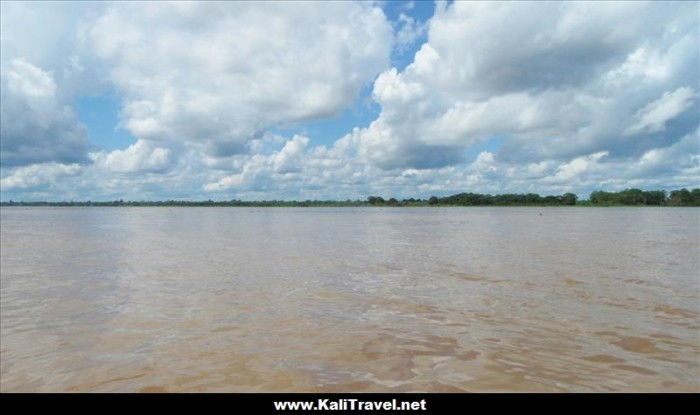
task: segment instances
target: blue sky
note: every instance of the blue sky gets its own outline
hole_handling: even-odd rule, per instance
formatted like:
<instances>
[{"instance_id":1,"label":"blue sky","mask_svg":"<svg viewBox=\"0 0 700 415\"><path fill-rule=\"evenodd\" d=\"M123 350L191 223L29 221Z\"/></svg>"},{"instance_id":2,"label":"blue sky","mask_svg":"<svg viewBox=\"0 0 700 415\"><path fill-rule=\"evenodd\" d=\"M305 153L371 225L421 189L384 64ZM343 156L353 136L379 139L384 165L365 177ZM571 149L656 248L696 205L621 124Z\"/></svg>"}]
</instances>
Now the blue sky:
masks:
<instances>
[{"instance_id":1,"label":"blue sky","mask_svg":"<svg viewBox=\"0 0 700 415\"><path fill-rule=\"evenodd\" d=\"M584 198L595 189L699 187L700 183L698 3L586 2L559 3L477 2L346 2L217 2L213 3L3 2L1 6L2 131L0 137L0 199L14 200L203 199L331 199L364 198L370 194L400 197L425 197L466 191L562 193L573 192Z\"/></svg>"},{"instance_id":2,"label":"blue sky","mask_svg":"<svg viewBox=\"0 0 700 415\"><path fill-rule=\"evenodd\" d=\"M120 101L119 97L112 94L103 94L105 95L78 97L76 100L75 107L78 120L87 127L92 143L100 149L113 150L125 148L137 141L136 138L126 130L120 127L119 122Z\"/></svg>"}]
</instances>

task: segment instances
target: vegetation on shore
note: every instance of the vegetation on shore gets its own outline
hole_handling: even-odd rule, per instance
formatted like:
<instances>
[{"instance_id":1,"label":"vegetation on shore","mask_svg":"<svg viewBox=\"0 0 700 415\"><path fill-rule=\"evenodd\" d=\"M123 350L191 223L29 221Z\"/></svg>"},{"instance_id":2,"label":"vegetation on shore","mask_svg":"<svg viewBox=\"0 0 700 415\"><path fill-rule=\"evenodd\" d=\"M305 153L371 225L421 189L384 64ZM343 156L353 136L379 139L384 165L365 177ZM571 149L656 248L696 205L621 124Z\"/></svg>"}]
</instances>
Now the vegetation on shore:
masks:
<instances>
[{"instance_id":1,"label":"vegetation on shore","mask_svg":"<svg viewBox=\"0 0 700 415\"><path fill-rule=\"evenodd\" d=\"M496 195L473 193L461 193L444 197L433 196L428 199L417 199L413 198L400 200L393 198L385 199L379 196L370 196L365 200L352 200L338 201L324 200L286 201L280 200L258 201L243 201L239 200L219 201L208 200L200 201L167 200L163 201L126 201L122 200L104 201L24 202L7 201L0 202L0 206L50 206L54 207L65 206L85 207L90 206L160 206L185 207L204 207L208 206L237 207L348 207L371 206L571 206L575 205L588 206L700 206L700 188L690 190L684 189L671 191L668 195L664 190L643 191L639 189L628 189L618 192L595 191L590 196L589 200L579 201L574 193L568 193L558 196L542 196L533 193L523 194L500 194Z\"/></svg>"},{"instance_id":2,"label":"vegetation on shore","mask_svg":"<svg viewBox=\"0 0 700 415\"><path fill-rule=\"evenodd\" d=\"M667 195L665 191L644 191L637 189L628 189L618 192L613 192L597 191L592 193L589 199L589 203L593 205L640 205L671 206L700 206L700 189L696 188L691 191L686 189L674 190Z\"/></svg>"}]
</instances>

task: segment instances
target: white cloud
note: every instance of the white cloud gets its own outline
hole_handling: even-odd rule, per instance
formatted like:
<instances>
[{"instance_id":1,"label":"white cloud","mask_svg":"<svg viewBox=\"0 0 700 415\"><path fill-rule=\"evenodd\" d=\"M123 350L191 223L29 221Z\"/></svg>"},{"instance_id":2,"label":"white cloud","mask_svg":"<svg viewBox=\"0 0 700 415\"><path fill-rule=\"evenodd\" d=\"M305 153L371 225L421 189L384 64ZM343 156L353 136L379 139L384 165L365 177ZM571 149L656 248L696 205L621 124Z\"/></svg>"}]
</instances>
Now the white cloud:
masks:
<instances>
[{"instance_id":1,"label":"white cloud","mask_svg":"<svg viewBox=\"0 0 700 415\"><path fill-rule=\"evenodd\" d=\"M48 73L22 59L15 59L10 64L8 75L8 89L7 93L12 93L22 95L29 97L53 97L57 89L52 76Z\"/></svg>"},{"instance_id":2,"label":"white cloud","mask_svg":"<svg viewBox=\"0 0 700 415\"><path fill-rule=\"evenodd\" d=\"M46 164L35 164L17 168L9 175L0 179L0 187L5 191L9 191L17 189L31 189L39 187L51 185L55 186L59 185L58 180L68 176L75 176L81 173L83 167L77 164L44 163Z\"/></svg>"},{"instance_id":3,"label":"white cloud","mask_svg":"<svg viewBox=\"0 0 700 415\"><path fill-rule=\"evenodd\" d=\"M370 162L385 169L404 168L430 168L462 163L464 152L495 135L508 138L496 157L527 162L555 159L571 159L607 150L612 157L626 157L663 144L646 135L660 131L664 123L695 104L685 86L698 80L698 40L697 5L638 3L541 3L524 5L514 2L456 2L439 8L429 27L428 40L416 54L413 63L403 71L387 70L375 80L373 96L382 108L379 118L357 133L360 152ZM698 117L684 120L663 138L665 145L669 145L694 128ZM646 136L630 145L623 134L637 115L639 126L627 131ZM647 108L650 98L669 90L677 91Z\"/></svg>"},{"instance_id":4,"label":"white cloud","mask_svg":"<svg viewBox=\"0 0 700 415\"><path fill-rule=\"evenodd\" d=\"M0 123L0 161L4 167L20 166L29 164L55 161L63 163L89 163L87 157L88 144L86 128L78 122L72 108L61 101L57 93L57 88L52 74L23 59L16 58L1 66Z\"/></svg>"},{"instance_id":5,"label":"white cloud","mask_svg":"<svg viewBox=\"0 0 700 415\"><path fill-rule=\"evenodd\" d=\"M303 153L309 142L309 138L307 137L297 135L287 142L281 150L274 157L273 162L274 170L279 173L287 173L299 171L299 164L304 154Z\"/></svg>"},{"instance_id":6,"label":"white cloud","mask_svg":"<svg viewBox=\"0 0 700 415\"><path fill-rule=\"evenodd\" d=\"M107 153L103 152L93 154L93 160L108 171L122 173L162 172L169 168L172 162L171 157L171 150L167 148L159 147L145 140L139 140L124 150L117 150Z\"/></svg>"},{"instance_id":7,"label":"white cloud","mask_svg":"<svg viewBox=\"0 0 700 415\"><path fill-rule=\"evenodd\" d=\"M23 59L50 73L58 86L59 100L66 102L76 96L83 94L99 94L105 86L99 76L105 71L94 58L82 48L76 40L79 29L85 22L97 16L107 6L107 2L38 2L4 1L0 5L0 41L2 48L0 62L5 68L12 60Z\"/></svg>"},{"instance_id":8,"label":"white cloud","mask_svg":"<svg viewBox=\"0 0 700 415\"><path fill-rule=\"evenodd\" d=\"M284 187L285 183L293 183L302 187L311 185L315 182L325 185L341 178L342 172L356 173L351 162L340 148L334 147L329 150L323 146L308 148L309 138L305 136L296 135L290 139L286 141L280 149L273 151L268 154L255 154L246 158L237 168L238 172L234 174L227 174L212 182L205 184L203 188L207 191L218 191L230 189L239 190L246 190L268 185L278 187ZM268 141L274 137L266 137Z\"/></svg>"},{"instance_id":9,"label":"white cloud","mask_svg":"<svg viewBox=\"0 0 700 415\"><path fill-rule=\"evenodd\" d=\"M636 123L625 130L625 135L630 135L645 131L651 133L662 131L665 129L665 124L690 108L697 95L694 89L690 87L683 87L671 92L664 93L662 97L650 103L636 113Z\"/></svg>"},{"instance_id":10,"label":"white cloud","mask_svg":"<svg viewBox=\"0 0 700 415\"><path fill-rule=\"evenodd\" d=\"M608 155L608 152L603 151L586 156L578 157L561 165L557 169L556 174L551 179L554 181L558 181L565 182L575 178L576 177L597 166L600 160L604 157Z\"/></svg>"},{"instance_id":11,"label":"white cloud","mask_svg":"<svg viewBox=\"0 0 700 415\"><path fill-rule=\"evenodd\" d=\"M336 113L353 102L361 87L388 65L392 38L391 27L381 10L365 3L278 3L264 2L170 3L155 2L134 6L127 4L114 5L83 33L83 41L94 44L95 53L112 64L111 79L124 95L123 126L140 139L205 142L210 156L223 157L244 151L246 143L269 127L326 117Z\"/></svg>"}]
</instances>

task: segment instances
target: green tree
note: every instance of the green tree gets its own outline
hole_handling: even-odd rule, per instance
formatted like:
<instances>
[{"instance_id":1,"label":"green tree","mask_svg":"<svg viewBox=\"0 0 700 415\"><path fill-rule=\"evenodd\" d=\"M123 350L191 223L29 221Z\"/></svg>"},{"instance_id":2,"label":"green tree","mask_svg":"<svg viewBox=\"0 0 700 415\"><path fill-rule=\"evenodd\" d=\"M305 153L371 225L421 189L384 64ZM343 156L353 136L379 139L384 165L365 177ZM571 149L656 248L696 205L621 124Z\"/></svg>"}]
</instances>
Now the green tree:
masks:
<instances>
[{"instance_id":1,"label":"green tree","mask_svg":"<svg viewBox=\"0 0 700 415\"><path fill-rule=\"evenodd\" d=\"M666 195L665 191L647 191L643 192L644 200L644 204L649 205L663 205L666 200Z\"/></svg>"},{"instance_id":2,"label":"green tree","mask_svg":"<svg viewBox=\"0 0 700 415\"><path fill-rule=\"evenodd\" d=\"M669 200L669 204L681 206L688 205L692 205L692 193L684 188L680 190L671 191Z\"/></svg>"},{"instance_id":3,"label":"green tree","mask_svg":"<svg viewBox=\"0 0 700 415\"><path fill-rule=\"evenodd\" d=\"M691 192L691 197L692 205L695 206L700 206L700 188L693 188Z\"/></svg>"},{"instance_id":4,"label":"green tree","mask_svg":"<svg viewBox=\"0 0 700 415\"><path fill-rule=\"evenodd\" d=\"M565 193L562 197L562 204L567 205L575 205L577 200L577 196L575 194L571 193Z\"/></svg>"}]
</instances>

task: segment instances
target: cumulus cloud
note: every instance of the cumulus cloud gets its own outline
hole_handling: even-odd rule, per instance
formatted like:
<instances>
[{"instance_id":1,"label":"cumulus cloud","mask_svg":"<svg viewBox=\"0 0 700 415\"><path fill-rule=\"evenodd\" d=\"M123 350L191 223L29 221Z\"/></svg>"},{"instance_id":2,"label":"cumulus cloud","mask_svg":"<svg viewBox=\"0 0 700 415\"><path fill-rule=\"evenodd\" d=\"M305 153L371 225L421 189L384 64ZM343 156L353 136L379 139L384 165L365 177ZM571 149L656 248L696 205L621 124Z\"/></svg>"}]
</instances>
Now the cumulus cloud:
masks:
<instances>
[{"instance_id":1,"label":"cumulus cloud","mask_svg":"<svg viewBox=\"0 0 700 415\"><path fill-rule=\"evenodd\" d=\"M99 15L106 6L108 2L38 2L4 1L0 6L0 36L2 48L0 61L4 68L14 59L23 59L50 73L59 87L58 91L61 101L65 102L80 94L99 94L106 86L101 76L104 71L99 62L77 42L79 29L83 24Z\"/></svg>"},{"instance_id":2,"label":"cumulus cloud","mask_svg":"<svg viewBox=\"0 0 700 415\"><path fill-rule=\"evenodd\" d=\"M578 157L559 166L556 172L551 178L552 181L567 181L579 177L584 173L597 166L599 161L604 157L608 155L608 152L602 151L604 152L599 152L586 156Z\"/></svg>"},{"instance_id":3,"label":"cumulus cloud","mask_svg":"<svg viewBox=\"0 0 700 415\"><path fill-rule=\"evenodd\" d=\"M46 164L34 164L17 168L9 175L0 179L0 187L5 191L33 189L49 186L60 187L59 179L79 175L82 171L82 166L78 164L44 163Z\"/></svg>"},{"instance_id":4,"label":"cumulus cloud","mask_svg":"<svg viewBox=\"0 0 700 415\"><path fill-rule=\"evenodd\" d=\"M150 142L143 140L139 140L135 143L124 150L117 150L107 153L104 152L92 154L92 158L102 167L108 171L122 173L162 172L169 168L172 164L171 153L170 149L156 146Z\"/></svg>"},{"instance_id":5,"label":"cumulus cloud","mask_svg":"<svg viewBox=\"0 0 700 415\"><path fill-rule=\"evenodd\" d=\"M323 146L309 148L309 138L301 135L296 135L285 141L281 148L271 150L266 153L259 153L243 159L241 163L233 167L238 171L233 174L227 174L215 181L204 185L204 191L217 191L231 189L250 189L258 187L273 186L278 186L282 183L293 182L303 187L315 179L329 178L328 173L337 174L345 155L340 153L336 148L330 151ZM269 142L277 141L280 137L268 134L263 140ZM331 169L325 171L326 167Z\"/></svg>"},{"instance_id":6,"label":"cumulus cloud","mask_svg":"<svg viewBox=\"0 0 700 415\"><path fill-rule=\"evenodd\" d=\"M382 107L380 117L358 133L360 152L372 163L385 169L406 168L432 168L462 163L465 151L494 136L509 137L496 157L513 161L563 160L606 151L613 157L624 157L663 145L670 145L695 128L697 120L690 108L698 109L693 90L686 87L698 81L698 41L697 4L619 3L541 3L524 5L513 2L455 2L447 6L441 5L429 25L428 40L415 55L413 62L402 72L392 69L381 74L374 83L373 97ZM680 121L662 137L652 135L663 130L666 123L675 118ZM629 135L638 136L634 144L628 144Z\"/></svg>"},{"instance_id":7,"label":"cumulus cloud","mask_svg":"<svg viewBox=\"0 0 700 415\"><path fill-rule=\"evenodd\" d=\"M224 157L245 151L247 143L267 128L331 116L352 103L362 86L388 65L392 42L392 30L381 9L365 3L343 2L338 3L236 2L197 3L181 2L170 4L158 2L139 5L116 4L83 31L82 40L93 45L96 54L113 65L109 77L124 95L123 126L141 140L176 140L205 143L209 156Z\"/></svg>"},{"instance_id":8,"label":"cumulus cloud","mask_svg":"<svg viewBox=\"0 0 700 415\"><path fill-rule=\"evenodd\" d=\"M87 132L84 126L78 122L72 108L61 101L57 93L57 87L52 74L19 57L2 66L1 77L2 89L0 111L0 162L3 167L21 166L36 163L50 162L71 163L88 163L87 153L88 149Z\"/></svg>"}]
</instances>

